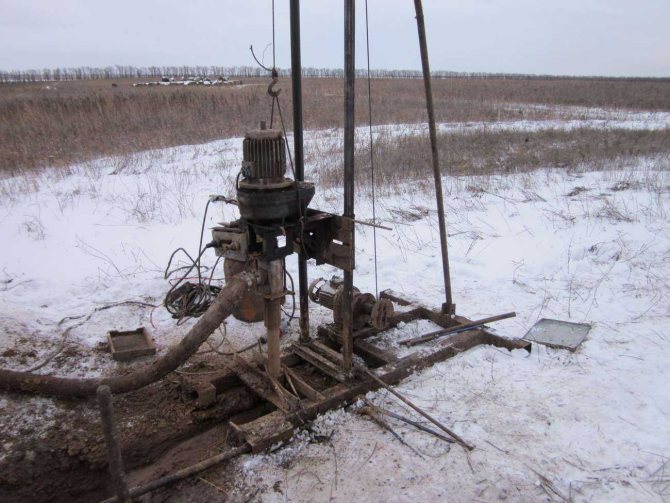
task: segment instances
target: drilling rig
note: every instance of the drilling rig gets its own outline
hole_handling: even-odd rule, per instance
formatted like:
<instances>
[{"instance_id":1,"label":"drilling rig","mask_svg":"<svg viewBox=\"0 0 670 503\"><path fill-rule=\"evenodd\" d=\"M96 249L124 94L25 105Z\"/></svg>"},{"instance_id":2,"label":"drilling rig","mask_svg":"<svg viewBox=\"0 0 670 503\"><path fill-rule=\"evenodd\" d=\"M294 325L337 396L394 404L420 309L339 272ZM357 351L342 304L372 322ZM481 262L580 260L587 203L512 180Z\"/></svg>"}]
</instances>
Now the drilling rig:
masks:
<instances>
[{"instance_id":1,"label":"drilling rig","mask_svg":"<svg viewBox=\"0 0 670 503\"><path fill-rule=\"evenodd\" d=\"M200 471L245 452L261 452L292 437L294 431L319 414L347 404L371 390L389 386L418 370L483 343L508 349L529 348L528 342L501 337L457 314L452 300L442 188L423 13L421 0L414 0L422 63L440 236L445 302L436 310L388 289L377 296L354 288L356 224L354 205L355 0L344 0L344 134L343 211L339 215L310 207L317 188L305 179L303 141L300 20L300 0L290 0L290 17L294 179L287 176L287 155L290 151L283 130L268 128L265 122L247 132L242 143L243 157L234 200L217 195L214 199L238 205L239 219L213 227L210 245L223 260L226 285L182 341L153 363L128 374L100 379L69 379L0 369L0 390L66 397L94 395L97 391L102 406L111 470L115 483L117 497L108 501L125 501ZM241 386L263 402L262 412L228 423L237 436L237 445L229 451L130 491L125 484L111 411L109 395L130 392L157 381L185 363L230 314L246 322L265 322L267 350L261 357L249 358L239 355L222 365L221 371L187 384L199 408L213 405L233 386ZM405 356L370 341L371 336L383 336L389 328L418 319L430 320L441 328L420 351ZM290 344L280 344L281 305L289 293L285 283L286 261L297 254L300 336ZM318 326L315 338L310 333L309 300L333 311L332 322ZM308 279L307 260L336 267L342 276ZM468 450L473 447L441 424L439 426ZM268 93L277 99L275 69Z\"/></svg>"}]
</instances>

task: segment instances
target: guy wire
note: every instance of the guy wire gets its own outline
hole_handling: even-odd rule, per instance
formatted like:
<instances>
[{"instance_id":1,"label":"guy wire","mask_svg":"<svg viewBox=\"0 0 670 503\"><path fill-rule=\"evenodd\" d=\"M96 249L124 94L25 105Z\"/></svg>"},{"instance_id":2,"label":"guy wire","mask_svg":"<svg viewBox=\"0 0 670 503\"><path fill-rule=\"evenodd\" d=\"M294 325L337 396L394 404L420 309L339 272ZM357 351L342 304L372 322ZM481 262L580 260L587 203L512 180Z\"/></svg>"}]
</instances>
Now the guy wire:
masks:
<instances>
[{"instance_id":1,"label":"guy wire","mask_svg":"<svg viewBox=\"0 0 670 503\"><path fill-rule=\"evenodd\" d=\"M377 224L375 199L375 181L374 158L372 123L371 79L370 74L370 52L369 33L368 10L368 1L365 0L365 18L366 40L367 64L368 103L369 125L370 151L371 182L372 190L372 199L373 221L375 225ZM377 244L376 227L373 227L374 264L375 280L375 294L378 298L378 276L377 253Z\"/></svg>"}]
</instances>

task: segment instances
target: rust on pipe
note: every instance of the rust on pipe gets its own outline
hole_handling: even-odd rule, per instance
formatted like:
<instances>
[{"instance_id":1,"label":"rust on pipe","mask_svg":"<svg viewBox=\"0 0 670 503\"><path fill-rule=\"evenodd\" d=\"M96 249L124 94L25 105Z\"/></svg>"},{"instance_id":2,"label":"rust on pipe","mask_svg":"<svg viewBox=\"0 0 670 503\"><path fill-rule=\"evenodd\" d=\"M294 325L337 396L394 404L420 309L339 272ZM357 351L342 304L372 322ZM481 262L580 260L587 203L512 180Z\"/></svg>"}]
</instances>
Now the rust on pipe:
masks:
<instances>
[{"instance_id":1,"label":"rust on pipe","mask_svg":"<svg viewBox=\"0 0 670 503\"><path fill-rule=\"evenodd\" d=\"M268 263L268 279L270 291L265 301L265 318L267 333L267 369L270 376L275 379L279 379L281 375L280 326L281 318L281 299L284 294L283 273L284 271L282 259L273 260Z\"/></svg>"},{"instance_id":2,"label":"rust on pipe","mask_svg":"<svg viewBox=\"0 0 670 503\"><path fill-rule=\"evenodd\" d=\"M443 336L457 333L481 327L486 324L514 317L516 316L515 311L503 314L494 316L442 329L427 333L419 337L407 339L399 341L399 344L409 346L413 346L436 339Z\"/></svg>"}]
</instances>

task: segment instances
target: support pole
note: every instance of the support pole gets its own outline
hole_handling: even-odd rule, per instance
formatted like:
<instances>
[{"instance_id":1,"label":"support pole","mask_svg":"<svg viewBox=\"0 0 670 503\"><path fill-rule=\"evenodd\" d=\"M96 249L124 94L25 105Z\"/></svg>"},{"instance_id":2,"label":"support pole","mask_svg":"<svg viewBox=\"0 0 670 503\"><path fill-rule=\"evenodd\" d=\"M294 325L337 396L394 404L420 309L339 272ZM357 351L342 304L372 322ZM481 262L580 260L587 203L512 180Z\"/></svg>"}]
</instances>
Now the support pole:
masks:
<instances>
[{"instance_id":1,"label":"support pole","mask_svg":"<svg viewBox=\"0 0 670 503\"><path fill-rule=\"evenodd\" d=\"M429 61L422 4L422 0L414 0L420 48L428 118L432 158L432 164L436 197L440 238L442 262L446 302L443 306L443 312L450 314L455 314L455 308L452 297L448 253L446 223L444 209L442 183L438 153L434 106L433 100Z\"/></svg>"},{"instance_id":2,"label":"support pole","mask_svg":"<svg viewBox=\"0 0 670 503\"><path fill-rule=\"evenodd\" d=\"M303 121L302 108L301 63L300 18L300 0L290 0L291 65L292 93L295 175L296 181L304 181ZM307 342L309 338L309 306L308 291L307 258L303 253L299 253L298 260L298 274L300 317L300 342Z\"/></svg>"},{"instance_id":3,"label":"support pole","mask_svg":"<svg viewBox=\"0 0 670 503\"><path fill-rule=\"evenodd\" d=\"M125 476L124 467L118 437L118 432L114 421L112 400L110 387L106 385L102 385L98 387L96 392L102 421L108 457L109 469L118 502L130 503L131 499Z\"/></svg>"},{"instance_id":4,"label":"support pole","mask_svg":"<svg viewBox=\"0 0 670 503\"><path fill-rule=\"evenodd\" d=\"M269 293L265 300L265 317L267 333L267 370L270 376L275 379L279 379L281 372L280 327L281 317L281 297L285 294L283 280L283 261L279 259L268 262L268 269Z\"/></svg>"},{"instance_id":5,"label":"support pole","mask_svg":"<svg viewBox=\"0 0 670 503\"><path fill-rule=\"evenodd\" d=\"M354 219L354 139L355 117L355 0L345 0L344 5L344 140L344 217ZM352 308L353 270L355 259L354 228L352 224L352 271L344 271L343 308L343 327L342 334L343 370L347 373L351 372L352 364L353 342L353 313Z\"/></svg>"}]
</instances>

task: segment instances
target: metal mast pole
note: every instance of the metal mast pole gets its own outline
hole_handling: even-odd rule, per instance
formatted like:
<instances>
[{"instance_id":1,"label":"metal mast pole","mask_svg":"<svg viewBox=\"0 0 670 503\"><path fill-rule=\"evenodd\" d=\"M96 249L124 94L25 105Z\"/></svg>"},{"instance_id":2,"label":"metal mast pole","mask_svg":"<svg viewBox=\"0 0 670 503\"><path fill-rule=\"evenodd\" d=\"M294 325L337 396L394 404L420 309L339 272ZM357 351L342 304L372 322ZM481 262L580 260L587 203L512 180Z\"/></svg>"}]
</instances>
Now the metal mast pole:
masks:
<instances>
[{"instance_id":1,"label":"metal mast pole","mask_svg":"<svg viewBox=\"0 0 670 503\"><path fill-rule=\"evenodd\" d=\"M294 143L295 181L304 181L303 123L302 108L301 63L300 22L300 0L290 0L291 71L292 85L293 125ZM307 264L307 259L301 252L298 257L298 273L300 313L300 342L307 342L309 338L309 310Z\"/></svg>"},{"instance_id":2,"label":"metal mast pole","mask_svg":"<svg viewBox=\"0 0 670 503\"><path fill-rule=\"evenodd\" d=\"M446 223L444 209L442 183L438 153L434 106L433 100L429 62L422 4L422 0L414 0L420 48L428 118L431 147L433 172L437 206L443 271L446 301L443 307L443 311L449 314L454 314L455 308L452 297L448 253Z\"/></svg>"},{"instance_id":3,"label":"metal mast pole","mask_svg":"<svg viewBox=\"0 0 670 503\"><path fill-rule=\"evenodd\" d=\"M344 0L344 143L344 217L354 220L354 141L355 113L355 0ZM350 372L352 365L353 337L352 301L354 256L352 255L352 271L344 271L343 310L343 331L342 335L343 345L343 371ZM352 227L352 254L355 250L353 224Z\"/></svg>"}]
</instances>

